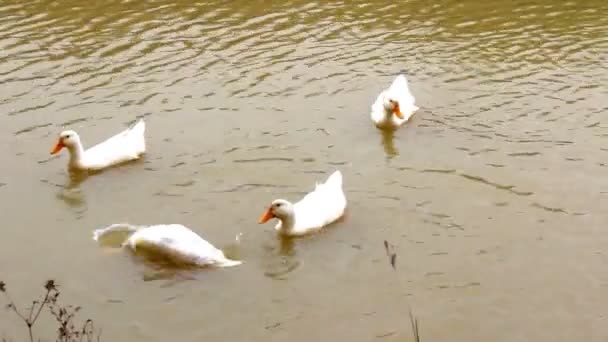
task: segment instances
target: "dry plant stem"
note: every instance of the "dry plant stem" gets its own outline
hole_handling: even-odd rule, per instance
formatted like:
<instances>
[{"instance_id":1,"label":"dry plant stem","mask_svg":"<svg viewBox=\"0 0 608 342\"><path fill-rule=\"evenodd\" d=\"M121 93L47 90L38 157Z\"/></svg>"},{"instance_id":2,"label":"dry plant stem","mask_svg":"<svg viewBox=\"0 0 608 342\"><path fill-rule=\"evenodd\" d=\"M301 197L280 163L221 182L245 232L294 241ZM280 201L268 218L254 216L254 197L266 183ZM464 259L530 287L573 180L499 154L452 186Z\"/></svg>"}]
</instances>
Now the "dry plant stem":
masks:
<instances>
[{"instance_id":1,"label":"dry plant stem","mask_svg":"<svg viewBox=\"0 0 608 342\"><path fill-rule=\"evenodd\" d=\"M411 310L410 309L409 315L410 313L410 321L411 323L414 336L416 342L420 342L420 337L418 327L418 321L415 317Z\"/></svg>"},{"instance_id":2,"label":"dry plant stem","mask_svg":"<svg viewBox=\"0 0 608 342\"><path fill-rule=\"evenodd\" d=\"M384 240L384 244L385 250L391 266L396 274L396 264L397 254L393 250L393 245L386 240ZM409 312L411 326L412 326L413 335L416 342L420 342L420 337L419 332L418 321L412 312L411 306ZM399 280L398 282L401 287L401 283Z\"/></svg>"},{"instance_id":3,"label":"dry plant stem","mask_svg":"<svg viewBox=\"0 0 608 342\"><path fill-rule=\"evenodd\" d=\"M33 300L29 313L23 314L19 310L6 290L6 284L0 280L0 292L4 293L5 297L9 303L7 307L11 309L25 324L28 328L28 333L30 338L30 342L34 342L33 327L37 321L45 307L48 308L49 313L54 317L59 326L57 330L57 336L56 341L61 342L80 342L85 341L90 342L94 341L95 332L93 320L87 319L81 327L77 328L74 320L77 312L81 309L79 306L74 307L70 305L65 306L58 302L58 298L60 294L54 281L49 279L45 285L46 292L41 301L37 300ZM0 341L4 342L8 342L7 338L3 336ZM99 341L101 332L98 332L96 340Z\"/></svg>"},{"instance_id":4,"label":"dry plant stem","mask_svg":"<svg viewBox=\"0 0 608 342\"><path fill-rule=\"evenodd\" d=\"M13 301L8 294L9 293L4 292L5 296L8 300L9 304L8 305L26 325L28 329L29 338L31 342L34 342L33 331L33 326L38 318L42 310L46 304L48 304L50 296L50 292L54 289L52 288L48 288L42 301L43 302L33 301L29 314L27 318L19 311ZM35 306L38 305L38 307Z\"/></svg>"}]
</instances>

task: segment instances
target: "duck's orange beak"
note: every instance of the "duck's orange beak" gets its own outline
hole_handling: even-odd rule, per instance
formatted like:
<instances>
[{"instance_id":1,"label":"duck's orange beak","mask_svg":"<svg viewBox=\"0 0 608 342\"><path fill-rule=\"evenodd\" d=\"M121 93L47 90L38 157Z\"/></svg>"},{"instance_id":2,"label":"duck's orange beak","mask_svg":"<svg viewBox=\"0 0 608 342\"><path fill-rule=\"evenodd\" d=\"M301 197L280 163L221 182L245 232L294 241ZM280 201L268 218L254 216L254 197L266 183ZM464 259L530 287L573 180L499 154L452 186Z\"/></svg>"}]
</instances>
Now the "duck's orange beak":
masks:
<instances>
[{"instance_id":1,"label":"duck's orange beak","mask_svg":"<svg viewBox=\"0 0 608 342\"><path fill-rule=\"evenodd\" d=\"M272 212L271 208L268 208L260 218L258 223L261 224L265 223L271 219L274 218L274 214Z\"/></svg>"},{"instance_id":2,"label":"duck's orange beak","mask_svg":"<svg viewBox=\"0 0 608 342\"><path fill-rule=\"evenodd\" d=\"M404 119L404 115L401 113L400 108L398 103L395 103L393 110L393 113L400 119Z\"/></svg>"},{"instance_id":3,"label":"duck's orange beak","mask_svg":"<svg viewBox=\"0 0 608 342\"><path fill-rule=\"evenodd\" d=\"M58 153L61 149L65 147L61 139L56 143L56 145L55 146L50 153L50 154L54 154Z\"/></svg>"}]
</instances>

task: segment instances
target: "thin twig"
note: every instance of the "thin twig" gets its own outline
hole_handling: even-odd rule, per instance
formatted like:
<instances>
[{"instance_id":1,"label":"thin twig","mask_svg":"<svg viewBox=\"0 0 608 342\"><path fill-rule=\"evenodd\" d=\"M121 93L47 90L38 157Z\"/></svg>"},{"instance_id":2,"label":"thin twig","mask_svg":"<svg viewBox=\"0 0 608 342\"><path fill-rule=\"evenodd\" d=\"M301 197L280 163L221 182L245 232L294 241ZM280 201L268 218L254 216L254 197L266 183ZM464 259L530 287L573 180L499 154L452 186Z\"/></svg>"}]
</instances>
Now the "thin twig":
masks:
<instances>
[{"instance_id":1,"label":"thin twig","mask_svg":"<svg viewBox=\"0 0 608 342\"><path fill-rule=\"evenodd\" d=\"M34 342L32 327L31 325L28 325L28 330L30 341L30 342Z\"/></svg>"},{"instance_id":2,"label":"thin twig","mask_svg":"<svg viewBox=\"0 0 608 342\"><path fill-rule=\"evenodd\" d=\"M420 342L420 338L418 326L418 321L417 319L413 314L411 310L409 312L410 317L410 321L415 339L416 342Z\"/></svg>"},{"instance_id":3,"label":"thin twig","mask_svg":"<svg viewBox=\"0 0 608 342\"><path fill-rule=\"evenodd\" d=\"M23 321L27 321L27 320L18 310L13 302L9 299L10 303L9 301L8 307L12 309Z\"/></svg>"},{"instance_id":4,"label":"thin twig","mask_svg":"<svg viewBox=\"0 0 608 342\"><path fill-rule=\"evenodd\" d=\"M38 318L43 308L48 302L49 298L49 295L51 291L51 289L47 289L47 291L43 300L39 307L37 312L33 319L34 320L28 321L32 324L34 324ZM30 316L31 318L31 313Z\"/></svg>"},{"instance_id":5,"label":"thin twig","mask_svg":"<svg viewBox=\"0 0 608 342\"><path fill-rule=\"evenodd\" d=\"M393 247L387 240L384 240L384 245L386 253L390 263L394 271L396 271L396 262L397 254L394 252ZM416 342L420 342L420 338L418 326L418 321L412 312L411 307L409 311L410 321L414 337Z\"/></svg>"},{"instance_id":6,"label":"thin twig","mask_svg":"<svg viewBox=\"0 0 608 342\"><path fill-rule=\"evenodd\" d=\"M30 342L34 342L33 327L37 321L45 307L48 308L48 312L54 317L59 326L57 330L57 336L56 341L63 342L83 342L86 334L86 341L90 342L94 340L95 336L94 322L90 319L87 319L80 328L80 330L76 328L75 319L76 313L82 309L78 306L74 307L71 305L64 306L58 302L59 293L57 286L53 280L48 280L45 285L46 293L41 301L34 300L31 307L29 308L30 312L26 315L20 312L12 299L6 291L6 284L0 280L0 292L4 293L5 297L9 303L7 307L11 309L18 317L22 319L28 328L28 333ZM7 337L1 337L0 341L4 342L8 342ZM97 337L97 341L100 341L101 330Z\"/></svg>"}]
</instances>

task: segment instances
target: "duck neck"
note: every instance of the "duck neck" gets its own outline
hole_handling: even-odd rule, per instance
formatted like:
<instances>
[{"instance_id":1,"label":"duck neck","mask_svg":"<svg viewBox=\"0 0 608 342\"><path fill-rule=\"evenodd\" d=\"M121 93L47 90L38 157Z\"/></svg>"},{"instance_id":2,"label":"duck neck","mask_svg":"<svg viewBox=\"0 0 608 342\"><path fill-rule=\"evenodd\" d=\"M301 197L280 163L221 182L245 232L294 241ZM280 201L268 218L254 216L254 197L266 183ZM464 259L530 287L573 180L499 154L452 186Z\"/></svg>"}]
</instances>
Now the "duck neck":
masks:
<instances>
[{"instance_id":1,"label":"duck neck","mask_svg":"<svg viewBox=\"0 0 608 342\"><path fill-rule=\"evenodd\" d=\"M295 217L292 212L290 214L282 218L280 218L280 222L281 222L279 231L284 234L288 234L294 229L295 225Z\"/></svg>"},{"instance_id":2,"label":"duck neck","mask_svg":"<svg viewBox=\"0 0 608 342\"><path fill-rule=\"evenodd\" d=\"M393 113L393 107L387 104L386 103L383 107L384 111L385 119L390 120L394 114Z\"/></svg>"},{"instance_id":3,"label":"duck neck","mask_svg":"<svg viewBox=\"0 0 608 342\"><path fill-rule=\"evenodd\" d=\"M393 115L393 110L391 109L386 109L385 107L385 119L387 120L391 120L394 114Z\"/></svg>"},{"instance_id":4,"label":"duck neck","mask_svg":"<svg viewBox=\"0 0 608 342\"><path fill-rule=\"evenodd\" d=\"M79 167L82 163L82 159L84 154L84 150L81 143L78 143L68 148L70 156L69 162L69 166L73 168L75 167Z\"/></svg>"}]
</instances>

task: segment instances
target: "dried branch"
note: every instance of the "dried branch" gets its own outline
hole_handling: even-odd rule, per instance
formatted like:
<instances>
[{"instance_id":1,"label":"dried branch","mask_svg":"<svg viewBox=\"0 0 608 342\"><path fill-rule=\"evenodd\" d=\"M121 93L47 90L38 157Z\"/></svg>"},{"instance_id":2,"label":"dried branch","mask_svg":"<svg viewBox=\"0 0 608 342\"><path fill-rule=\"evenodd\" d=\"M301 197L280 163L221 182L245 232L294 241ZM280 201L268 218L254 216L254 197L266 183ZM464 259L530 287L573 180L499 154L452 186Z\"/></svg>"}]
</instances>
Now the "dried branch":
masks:
<instances>
[{"instance_id":1,"label":"dried branch","mask_svg":"<svg viewBox=\"0 0 608 342\"><path fill-rule=\"evenodd\" d=\"M45 293L41 301L34 300L27 316L21 313L8 293L4 282L0 280L0 292L4 293L8 303L7 307L11 309L27 326L30 342L34 342L33 327L37 321L45 307L48 308L48 312L54 317L59 326L57 330L57 342L81 342L86 339L87 342L92 342L95 337L94 325L93 320L87 319L80 328L76 328L75 318L76 314L80 311L81 307L69 305L65 306L59 303L58 300L60 294L56 284L53 280L48 280L44 286ZM100 342L101 331L96 335L96 340ZM9 341L3 337L2 342Z\"/></svg>"},{"instance_id":2,"label":"dried branch","mask_svg":"<svg viewBox=\"0 0 608 342\"><path fill-rule=\"evenodd\" d=\"M396 272L396 261L397 255L394 251L394 246L384 239L384 247L391 266ZM418 325L418 321L410 309L409 313L412 329L414 336L416 342L420 342L420 337Z\"/></svg>"}]
</instances>

